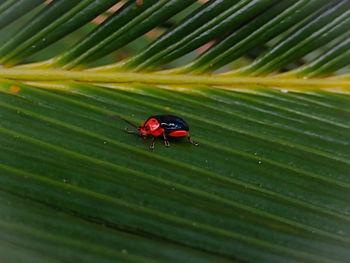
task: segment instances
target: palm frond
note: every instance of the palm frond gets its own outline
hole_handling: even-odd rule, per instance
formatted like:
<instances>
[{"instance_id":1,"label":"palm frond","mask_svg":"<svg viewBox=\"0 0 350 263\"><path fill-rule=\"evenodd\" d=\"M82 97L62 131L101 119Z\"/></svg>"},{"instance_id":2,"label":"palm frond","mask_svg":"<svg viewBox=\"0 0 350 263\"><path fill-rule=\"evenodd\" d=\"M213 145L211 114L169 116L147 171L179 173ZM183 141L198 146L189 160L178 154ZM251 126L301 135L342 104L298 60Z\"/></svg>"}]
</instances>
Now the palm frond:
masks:
<instances>
[{"instance_id":1,"label":"palm frond","mask_svg":"<svg viewBox=\"0 0 350 263\"><path fill-rule=\"evenodd\" d=\"M0 262L331 262L348 262L350 241L349 192L350 153L349 36L350 3L346 0L214 0L203 3L193 0L82 0L26 1L0 0L0 34L4 35L0 47L0 243ZM190 125L192 137L202 144L197 148L180 138L171 141L168 149L158 142L154 151L149 150L150 141L125 133L125 123L107 117L115 114L140 125L150 115L171 114L183 117ZM155 39L147 39L149 30L157 31ZM43 53L49 59L41 60Z\"/></svg>"},{"instance_id":2,"label":"palm frond","mask_svg":"<svg viewBox=\"0 0 350 263\"><path fill-rule=\"evenodd\" d=\"M264 75L280 71L290 64L301 59L310 53L320 50L321 54L305 61L301 68L290 73L298 72L298 76L316 76L329 75L348 65L347 55L349 34L349 1L325 1L321 0L305 1L281 1L267 0L245 1L209 1L205 4L194 7L196 1L150 1L128 1L104 22L70 48L38 66L47 68L58 67L65 69L80 68L126 45L152 29L191 7L193 11L181 19L177 19L176 24L147 47L136 54L119 62L103 67L97 70L137 71L161 69L173 61L193 51L211 41L216 42L211 48L191 61L171 71L177 73L192 73L212 72L222 68L243 56L247 56L255 48L265 44L267 50L244 67L235 69L227 75ZM73 1L54 1L48 5L12 38L3 44L0 50L2 64L12 66L20 62L80 27L119 1L87 1L78 1L79 5ZM328 65L326 70L318 70L317 62ZM323 52L325 45L329 51Z\"/></svg>"}]
</instances>

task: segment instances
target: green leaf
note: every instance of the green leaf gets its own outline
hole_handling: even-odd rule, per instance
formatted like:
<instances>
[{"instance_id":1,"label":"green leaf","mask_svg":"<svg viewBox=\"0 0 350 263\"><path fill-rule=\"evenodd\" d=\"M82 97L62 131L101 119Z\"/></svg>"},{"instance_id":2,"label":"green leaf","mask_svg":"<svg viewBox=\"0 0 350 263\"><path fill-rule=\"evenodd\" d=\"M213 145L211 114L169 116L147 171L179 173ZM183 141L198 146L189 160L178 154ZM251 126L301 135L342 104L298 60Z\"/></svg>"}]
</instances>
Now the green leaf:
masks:
<instances>
[{"instance_id":1,"label":"green leaf","mask_svg":"<svg viewBox=\"0 0 350 263\"><path fill-rule=\"evenodd\" d=\"M99 57L109 53L112 50L124 45L129 42L147 32L155 26L194 2L193 0L185 1L176 0L170 1L154 1L149 0L140 6L134 1L130 1L114 16L109 19L84 41L80 43L70 51L57 58L53 65L65 66L63 68L71 68L81 63L87 58L106 46L106 50L102 53L95 55ZM101 42L101 36L105 39ZM119 30L115 30L117 26Z\"/></svg>"},{"instance_id":2,"label":"green leaf","mask_svg":"<svg viewBox=\"0 0 350 263\"><path fill-rule=\"evenodd\" d=\"M45 8L37 18L33 19L31 23L30 23L21 30L18 33L15 37L11 39L1 46L0 50L0 54L1 58L0 63L5 63L15 55L20 52L26 48L28 48L33 44L39 39L42 38L51 28L51 30L68 19L73 14L78 11L83 7L87 5L90 0L86 0L81 3L71 10L70 9L76 5L78 1L61 0L63 1L55 1ZM48 28L47 24L51 24ZM56 23L49 23L54 21Z\"/></svg>"},{"instance_id":3,"label":"green leaf","mask_svg":"<svg viewBox=\"0 0 350 263\"><path fill-rule=\"evenodd\" d=\"M31 44L31 48L28 48L22 51L15 56L11 58L11 63L14 63L16 61L20 61L29 56L48 46L61 38L66 35L72 32L85 24L118 2L119 0L101 0L97 1L92 1L87 5L81 6L81 9L69 14L70 18L66 21L63 21L58 27L56 23L54 30L50 25L50 24L45 27L50 31L44 38L36 37L37 41L35 43Z\"/></svg>"},{"instance_id":4,"label":"green leaf","mask_svg":"<svg viewBox=\"0 0 350 263\"><path fill-rule=\"evenodd\" d=\"M349 182L346 175L349 170L349 151L345 146L349 140L348 126L344 125L349 117L349 112L339 109L333 105L319 106L317 96L328 96L324 94L309 96L262 90L255 94L218 90L200 89L200 93L194 92L190 98L172 90L158 90L152 87L136 87L143 93L118 90L106 90L92 86L69 84L64 86L68 94L55 91L47 91L21 85L19 92L11 93L11 83L2 86L1 115L2 175L1 190L36 201L77 216L102 223L112 228L125 229L129 232L146 234L229 258L243 258L250 261L261 259L269 261L281 260L286 256L296 260L325 261L346 258L349 239L346 233L350 232L348 212ZM148 150L148 142L127 134L123 130L124 123L106 118L110 114L120 114L140 123L146 116L141 113L147 109L153 113L170 113L182 116L190 123L193 137L202 143L198 149L182 141L172 142L169 150L158 143L154 152ZM320 245L337 252L333 254L315 252ZM328 114L338 110L337 119L329 122ZM284 100L297 106L292 111L282 104ZM269 114L261 112L271 107L278 108ZM266 96L272 97L267 106L265 101ZM297 104L300 95L304 102ZM299 213L304 213L305 217L299 217Z\"/></svg>"},{"instance_id":5,"label":"green leaf","mask_svg":"<svg viewBox=\"0 0 350 263\"><path fill-rule=\"evenodd\" d=\"M293 5L290 6L291 1L282 1L276 5L274 8L267 11L267 15L264 14L254 19L251 23L247 23L244 28L242 27L241 29L234 32L223 41L218 43L217 47L212 49L213 50L202 55L204 58L200 57L197 63L195 62L189 66L196 68L197 72L208 71L214 71L241 56L249 50L262 43L270 40L286 30L291 26L299 22L302 18L319 9L325 1L320 0L310 1L304 1L298 1ZM211 59L206 64L202 65L202 61L206 56L211 56ZM255 30L250 35L243 31L245 31L248 26L248 31ZM237 37L242 32L244 32L246 38ZM276 16L276 11L279 14ZM281 10L285 10L282 13ZM216 55L213 54L214 51Z\"/></svg>"},{"instance_id":6,"label":"green leaf","mask_svg":"<svg viewBox=\"0 0 350 263\"><path fill-rule=\"evenodd\" d=\"M335 44L323 54L318 57L311 63L305 65L296 70L298 75L308 75L312 76L323 75L329 74L343 67L348 64L349 60L349 54L350 42L349 33L345 36L338 40Z\"/></svg>"},{"instance_id":7,"label":"green leaf","mask_svg":"<svg viewBox=\"0 0 350 263\"><path fill-rule=\"evenodd\" d=\"M17 1L0 1L0 27L17 18L21 29L0 45L0 163L0 262L244 262L350 262L350 232L350 146L350 102L348 74L350 64L348 18L349 8L348 1L211 0L204 4L194 1L165 0L95 1L74 1L56 0L38 7L39 13L29 12L37 7L39 1L21 2L24 10L15 9ZM197 148L184 138L169 138L170 147L165 147L161 137L156 142L154 151L149 149L152 138L145 139L125 131L126 124L116 115L140 126L150 115L169 114L181 117L189 123L192 139L201 143ZM41 61L35 53L48 54L47 47L52 44L68 46L62 54L52 46L49 60ZM116 56L125 58L103 66L85 68L106 55L111 62ZM99 14L107 19L96 27L87 24ZM152 40L146 39L150 30L157 31ZM12 25L0 33L8 35ZM15 15L28 13L24 20ZM29 55L33 64L24 64ZM208 74L216 70L223 73Z\"/></svg>"},{"instance_id":8,"label":"green leaf","mask_svg":"<svg viewBox=\"0 0 350 263\"><path fill-rule=\"evenodd\" d=\"M129 61L124 62L123 67L128 68L135 68L137 70L141 70L155 62L158 59L164 57L175 50L184 49L180 55L185 54L206 43L212 39L217 37L248 20L261 11L273 4L274 1L269 0L265 1L221 1L211 1L198 12L197 10L184 19L185 21L175 28L164 35L156 41L147 49L136 56L132 57ZM164 61L163 59L162 63L169 61L169 57ZM185 44L192 45L189 49ZM179 37L185 37L179 41ZM171 58L173 59L177 57L176 56Z\"/></svg>"},{"instance_id":9,"label":"green leaf","mask_svg":"<svg viewBox=\"0 0 350 263\"><path fill-rule=\"evenodd\" d=\"M259 74L272 72L277 69L309 53L310 51L322 46L322 45L331 41L335 38L339 36L339 32L343 32L350 28L350 18L348 13L343 11L344 9L349 10L350 5L348 1L343 1L334 6L330 6L330 9L318 16L309 18L311 20L306 22L304 27L298 28L294 34L289 35L287 39L283 41L276 47L260 57L245 70L245 74L250 73Z\"/></svg>"},{"instance_id":10,"label":"green leaf","mask_svg":"<svg viewBox=\"0 0 350 263\"><path fill-rule=\"evenodd\" d=\"M23 15L30 11L43 2L45 0L36 0L28 1L24 0L8 1L5 0L0 2L0 29L1 29L7 26ZM4 2L6 3L1 3Z\"/></svg>"}]
</instances>

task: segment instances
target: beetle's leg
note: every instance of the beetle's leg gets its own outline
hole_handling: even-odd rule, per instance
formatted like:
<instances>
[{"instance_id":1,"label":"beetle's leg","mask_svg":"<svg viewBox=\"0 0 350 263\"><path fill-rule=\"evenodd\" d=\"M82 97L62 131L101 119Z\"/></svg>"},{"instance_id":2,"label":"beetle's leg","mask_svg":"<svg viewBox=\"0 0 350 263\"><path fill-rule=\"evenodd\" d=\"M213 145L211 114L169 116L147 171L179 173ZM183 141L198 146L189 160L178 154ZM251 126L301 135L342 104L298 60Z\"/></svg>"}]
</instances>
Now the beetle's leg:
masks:
<instances>
[{"instance_id":1,"label":"beetle's leg","mask_svg":"<svg viewBox=\"0 0 350 263\"><path fill-rule=\"evenodd\" d=\"M149 148L152 150L153 150L155 146L155 142L157 138L157 137L154 136L151 144Z\"/></svg>"},{"instance_id":2,"label":"beetle's leg","mask_svg":"<svg viewBox=\"0 0 350 263\"><path fill-rule=\"evenodd\" d=\"M168 142L165 132L163 132L163 136L164 144L167 148L168 147L170 146L169 140Z\"/></svg>"},{"instance_id":3,"label":"beetle's leg","mask_svg":"<svg viewBox=\"0 0 350 263\"><path fill-rule=\"evenodd\" d=\"M188 133L188 141L192 144L196 146L199 146L201 144L197 142L196 142L191 139L191 136L189 132Z\"/></svg>"},{"instance_id":4,"label":"beetle's leg","mask_svg":"<svg viewBox=\"0 0 350 263\"><path fill-rule=\"evenodd\" d=\"M125 130L127 133L132 134L136 133L138 131L134 130L129 130L126 126Z\"/></svg>"}]
</instances>

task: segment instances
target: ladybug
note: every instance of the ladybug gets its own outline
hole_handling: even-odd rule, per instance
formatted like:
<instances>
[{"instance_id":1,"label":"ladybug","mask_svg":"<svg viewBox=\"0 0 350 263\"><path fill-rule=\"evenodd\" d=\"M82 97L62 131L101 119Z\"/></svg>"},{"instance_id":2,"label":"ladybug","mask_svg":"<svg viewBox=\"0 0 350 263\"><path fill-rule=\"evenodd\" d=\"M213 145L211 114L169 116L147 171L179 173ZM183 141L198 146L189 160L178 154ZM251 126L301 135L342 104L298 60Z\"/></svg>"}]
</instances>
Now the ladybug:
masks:
<instances>
[{"instance_id":1,"label":"ladybug","mask_svg":"<svg viewBox=\"0 0 350 263\"><path fill-rule=\"evenodd\" d=\"M151 116L144 122L139 126L136 125L128 120L125 119L118 115L111 115L108 117L118 118L126 122L137 129L135 130L130 130L127 128L125 128L126 132L131 133L138 133L142 138L146 139L148 135L153 136L152 142L149 148L152 150L154 149L155 142L158 137L162 138L166 147L170 146L168 139L168 137L183 137L187 136L188 141L195 146L199 146L199 143L192 140L189 130L189 126L182 118L172 115L157 115Z\"/></svg>"}]
</instances>

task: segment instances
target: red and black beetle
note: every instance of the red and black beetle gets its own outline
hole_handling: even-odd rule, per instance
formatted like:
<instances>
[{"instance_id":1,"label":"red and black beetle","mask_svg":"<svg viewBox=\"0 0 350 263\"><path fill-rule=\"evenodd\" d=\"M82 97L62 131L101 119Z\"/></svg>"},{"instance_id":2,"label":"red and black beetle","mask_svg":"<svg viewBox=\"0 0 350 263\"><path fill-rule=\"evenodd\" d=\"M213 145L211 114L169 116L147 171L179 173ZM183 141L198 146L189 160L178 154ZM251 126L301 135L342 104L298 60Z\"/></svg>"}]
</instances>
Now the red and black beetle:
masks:
<instances>
[{"instance_id":1,"label":"red and black beetle","mask_svg":"<svg viewBox=\"0 0 350 263\"><path fill-rule=\"evenodd\" d=\"M108 116L118 118L126 122L136 128L136 130L130 130L127 128L124 129L129 133L135 133L139 132L139 135L145 139L149 135L153 136L152 142L149 149L154 149L155 142L158 137L162 137L166 147L170 146L168 139L168 137L183 137L187 136L189 142L195 146L199 146L199 143L192 140L189 130L189 125L181 118L176 116L170 115L155 115L148 118L145 122L138 126L128 120L125 119L118 115L112 115Z\"/></svg>"}]
</instances>

